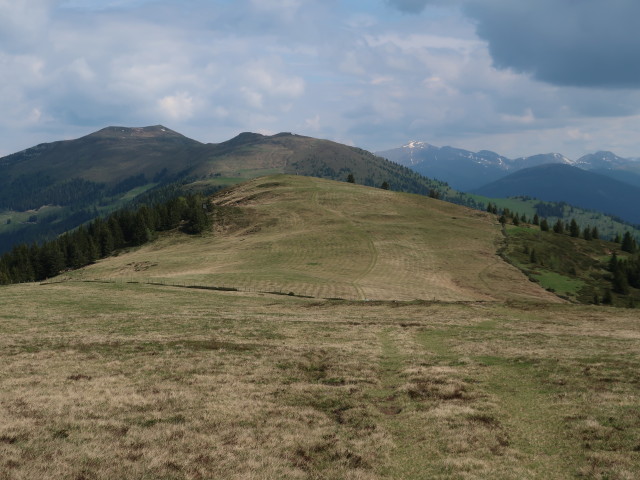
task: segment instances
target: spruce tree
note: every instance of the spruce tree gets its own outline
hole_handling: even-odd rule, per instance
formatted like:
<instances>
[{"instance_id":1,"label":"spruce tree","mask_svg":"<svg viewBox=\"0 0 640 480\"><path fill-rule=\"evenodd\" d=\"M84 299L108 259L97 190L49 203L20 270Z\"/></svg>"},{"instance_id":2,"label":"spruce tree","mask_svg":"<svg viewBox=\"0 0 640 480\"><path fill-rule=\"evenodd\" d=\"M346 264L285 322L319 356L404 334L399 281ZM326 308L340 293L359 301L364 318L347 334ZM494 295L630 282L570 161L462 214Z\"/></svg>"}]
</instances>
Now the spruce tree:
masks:
<instances>
[{"instance_id":1,"label":"spruce tree","mask_svg":"<svg viewBox=\"0 0 640 480\"><path fill-rule=\"evenodd\" d=\"M580 229L575 219L572 219L570 223L569 231L571 237L578 238L580 235Z\"/></svg>"},{"instance_id":2,"label":"spruce tree","mask_svg":"<svg viewBox=\"0 0 640 480\"><path fill-rule=\"evenodd\" d=\"M554 223L553 231L558 234L563 234L564 232L564 227L563 223L559 218L555 224Z\"/></svg>"},{"instance_id":3,"label":"spruce tree","mask_svg":"<svg viewBox=\"0 0 640 480\"><path fill-rule=\"evenodd\" d=\"M622 238L621 250L629 253L633 253L636 249L636 243L628 230L624 235L623 240Z\"/></svg>"},{"instance_id":4,"label":"spruce tree","mask_svg":"<svg viewBox=\"0 0 640 480\"><path fill-rule=\"evenodd\" d=\"M533 218L533 224L537 226L538 224L539 226L539 217L537 213L536 213Z\"/></svg>"},{"instance_id":5,"label":"spruce tree","mask_svg":"<svg viewBox=\"0 0 640 480\"><path fill-rule=\"evenodd\" d=\"M549 230L549 226L547 221L544 217L540 223L540 230L543 231L548 232Z\"/></svg>"}]
</instances>

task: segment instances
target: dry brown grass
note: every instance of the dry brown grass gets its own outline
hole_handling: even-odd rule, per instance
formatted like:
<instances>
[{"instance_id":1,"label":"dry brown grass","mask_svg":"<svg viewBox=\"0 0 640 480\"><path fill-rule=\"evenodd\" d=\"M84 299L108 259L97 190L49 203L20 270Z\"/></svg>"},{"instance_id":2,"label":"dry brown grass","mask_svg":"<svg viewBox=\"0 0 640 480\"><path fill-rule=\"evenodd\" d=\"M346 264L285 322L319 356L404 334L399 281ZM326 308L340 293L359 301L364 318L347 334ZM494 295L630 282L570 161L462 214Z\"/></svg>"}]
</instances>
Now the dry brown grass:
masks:
<instances>
[{"instance_id":1,"label":"dry brown grass","mask_svg":"<svg viewBox=\"0 0 640 480\"><path fill-rule=\"evenodd\" d=\"M71 283L0 288L0 479L231 478L346 478L359 479L400 478L485 479L557 478L630 479L640 473L639 328L633 311L564 305L509 305L379 302L325 302L277 296L214 292L156 286Z\"/></svg>"},{"instance_id":2,"label":"dry brown grass","mask_svg":"<svg viewBox=\"0 0 640 480\"><path fill-rule=\"evenodd\" d=\"M228 286L254 291L272 291L324 298L395 300L443 300L447 301L502 300L508 298L533 299L557 302L557 298L527 280L525 276L496 256L496 248L502 237L494 216L425 197L308 177L276 176L254 180L234 188L214 199L217 209L212 232L199 238L177 234L164 236L152 244L120 256L104 260L71 276L75 278L112 278L190 283L203 285Z\"/></svg>"}]
</instances>

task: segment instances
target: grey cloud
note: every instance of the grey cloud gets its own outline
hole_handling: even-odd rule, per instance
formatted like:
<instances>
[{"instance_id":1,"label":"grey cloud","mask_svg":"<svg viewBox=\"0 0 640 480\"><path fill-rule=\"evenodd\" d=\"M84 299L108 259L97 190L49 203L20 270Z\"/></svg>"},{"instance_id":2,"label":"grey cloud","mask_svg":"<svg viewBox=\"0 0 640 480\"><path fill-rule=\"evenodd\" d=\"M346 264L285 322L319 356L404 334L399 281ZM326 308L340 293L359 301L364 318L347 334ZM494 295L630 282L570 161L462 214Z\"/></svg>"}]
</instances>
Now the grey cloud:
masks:
<instances>
[{"instance_id":1,"label":"grey cloud","mask_svg":"<svg viewBox=\"0 0 640 480\"><path fill-rule=\"evenodd\" d=\"M387 0L387 3L401 11L408 13L419 13L423 11L430 0Z\"/></svg>"},{"instance_id":2,"label":"grey cloud","mask_svg":"<svg viewBox=\"0 0 640 480\"><path fill-rule=\"evenodd\" d=\"M478 36L487 41L495 67L533 74L536 79L557 85L568 86L614 88L640 88L640 38L637 34L637 23L640 16L640 3L636 0L542 0L524 2L509 0L466 0L465 12L476 21Z\"/></svg>"}]
</instances>

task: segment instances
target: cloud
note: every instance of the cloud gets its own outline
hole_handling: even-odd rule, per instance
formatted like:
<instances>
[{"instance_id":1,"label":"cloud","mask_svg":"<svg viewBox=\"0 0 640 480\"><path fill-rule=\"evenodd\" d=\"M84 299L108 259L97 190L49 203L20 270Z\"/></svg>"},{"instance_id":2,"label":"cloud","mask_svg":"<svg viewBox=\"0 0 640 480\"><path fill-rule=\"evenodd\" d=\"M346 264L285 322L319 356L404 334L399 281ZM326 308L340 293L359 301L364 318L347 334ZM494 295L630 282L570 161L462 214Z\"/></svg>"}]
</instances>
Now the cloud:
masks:
<instances>
[{"instance_id":1,"label":"cloud","mask_svg":"<svg viewBox=\"0 0 640 480\"><path fill-rule=\"evenodd\" d=\"M478 35L488 42L490 53L496 67L530 74L539 80L556 85L607 88L640 88L640 37L637 33L637 23L640 16L640 3L636 0L579 0L539 0L526 2L509 0L467 0L464 11L476 22Z\"/></svg>"},{"instance_id":2,"label":"cloud","mask_svg":"<svg viewBox=\"0 0 640 480\"><path fill-rule=\"evenodd\" d=\"M387 3L401 11L407 13L418 13L422 12L430 1L428 0L386 0Z\"/></svg>"},{"instance_id":3,"label":"cloud","mask_svg":"<svg viewBox=\"0 0 640 480\"><path fill-rule=\"evenodd\" d=\"M158 105L163 115L173 121L185 120L191 118L194 112L195 104L193 97L188 92L180 92L176 94L163 97L163 98L158 101Z\"/></svg>"},{"instance_id":4,"label":"cloud","mask_svg":"<svg viewBox=\"0 0 640 480\"><path fill-rule=\"evenodd\" d=\"M3 155L42 142L83 135L107 125L141 126L160 123L200 141L224 141L242 131L278 132L286 131L343 141L373 150L399 145L414 137L431 143L489 148L513 156L555 149L569 155L591 144L603 149L622 144L632 156L640 156L640 142L628 133L639 124L640 89L607 88L635 84L620 79L633 73L636 61L622 69L625 50L636 46L630 19L623 19L620 32L614 27L622 5L633 19L637 8L625 0L565 0L528 2L508 0L264 0L0 0L0 108L5 114L0 120L0 146ZM590 86L572 77L590 64L578 61L581 48L590 59L607 58L618 66L607 80L589 73ZM586 33L581 27L597 18L601 22ZM562 49L572 45L570 62ZM574 14L576 4L587 6Z\"/></svg>"}]
</instances>

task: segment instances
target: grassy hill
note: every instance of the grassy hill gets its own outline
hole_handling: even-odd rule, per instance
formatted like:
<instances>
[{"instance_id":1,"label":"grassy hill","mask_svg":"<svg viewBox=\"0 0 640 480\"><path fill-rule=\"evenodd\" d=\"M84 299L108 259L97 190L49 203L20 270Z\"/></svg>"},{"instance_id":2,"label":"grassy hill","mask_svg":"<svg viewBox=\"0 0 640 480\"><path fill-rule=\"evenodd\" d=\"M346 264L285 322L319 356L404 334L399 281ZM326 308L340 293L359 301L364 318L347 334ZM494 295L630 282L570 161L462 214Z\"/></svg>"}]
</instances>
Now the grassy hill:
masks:
<instances>
[{"instance_id":1,"label":"grassy hill","mask_svg":"<svg viewBox=\"0 0 640 480\"><path fill-rule=\"evenodd\" d=\"M394 300L492 300L509 298L555 300L553 296L527 280L525 276L495 255L503 236L494 216L423 196L399 193L342 182L299 176L273 176L254 180L214 195L214 232L198 237L187 237L179 233L163 236L153 243L121 255L103 260L85 269L68 274L73 278L135 280L231 287L246 290L287 293L323 298Z\"/></svg>"},{"instance_id":2,"label":"grassy hill","mask_svg":"<svg viewBox=\"0 0 640 480\"><path fill-rule=\"evenodd\" d=\"M199 236L170 231L147 245L130 249L78 271L66 272L52 282L0 286L0 478L115 479L125 478L360 479L459 479L634 478L640 469L639 379L640 333L636 310L569 304L547 291L495 254L505 241L496 216L421 196L302 176L278 175L249 181L212 196L213 229ZM215 291L221 284L237 291ZM510 237L523 230L507 230Z\"/></svg>"},{"instance_id":3,"label":"grassy hill","mask_svg":"<svg viewBox=\"0 0 640 480\"><path fill-rule=\"evenodd\" d=\"M612 295L612 303L621 306L636 306L640 301L640 290L631 287L626 295L612 294L612 274L609 270L609 262L614 251L622 262L634 258L631 254L621 251L620 244L601 240L587 240L572 237L568 234L558 234L551 231L542 233L537 226L530 225L510 226L505 229L506 241L502 254L511 263L545 288L573 301L584 303L599 303L608 293Z\"/></svg>"},{"instance_id":4,"label":"grassy hill","mask_svg":"<svg viewBox=\"0 0 640 480\"><path fill-rule=\"evenodd\" d=\"M251 178L278 173L308 175L345 181L351 173L358 183L379 187L384 181L394 190L425 194L442 185L363 150L328 141L286 133L268 136L246 132L221 144L204 144L183 136L162 126L140 128L109 127L79 139L43 144L0 159L0 253L17 243L29 243L49 239L90 219L126 205L140 195L172 183L203 181L211 188L236 184Z\"/></svg>"}]
</instances>

